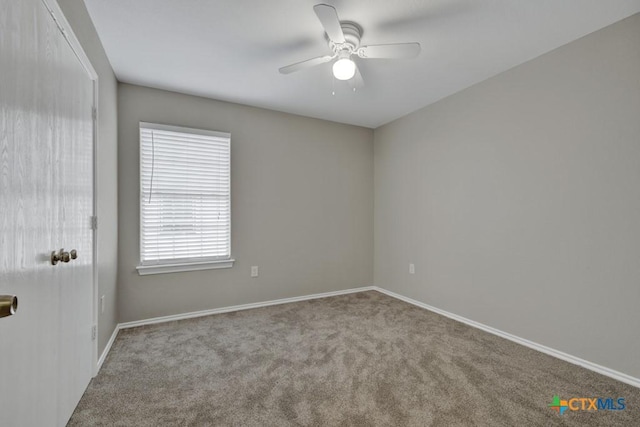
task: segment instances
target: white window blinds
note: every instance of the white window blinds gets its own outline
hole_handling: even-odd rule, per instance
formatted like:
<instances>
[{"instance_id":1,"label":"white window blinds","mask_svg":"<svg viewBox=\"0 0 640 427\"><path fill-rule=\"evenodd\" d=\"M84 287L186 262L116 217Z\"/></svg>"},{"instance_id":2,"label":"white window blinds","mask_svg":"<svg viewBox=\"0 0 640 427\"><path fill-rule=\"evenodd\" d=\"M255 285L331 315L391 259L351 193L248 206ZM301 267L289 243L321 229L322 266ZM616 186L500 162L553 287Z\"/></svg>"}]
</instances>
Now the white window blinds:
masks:
<instances>
[{"instance_id":1,"label":"white window blinds","mask_svg":"<svg viewBox=\"0 0 640 427\"><path fill-rule=\"evenodd\" d=\"M189 263L230 259L230 233L231 229L230 206L230 134L217 132L145 123L140 123L140 205L141 265Z\"/></svg>"}]
</instances>

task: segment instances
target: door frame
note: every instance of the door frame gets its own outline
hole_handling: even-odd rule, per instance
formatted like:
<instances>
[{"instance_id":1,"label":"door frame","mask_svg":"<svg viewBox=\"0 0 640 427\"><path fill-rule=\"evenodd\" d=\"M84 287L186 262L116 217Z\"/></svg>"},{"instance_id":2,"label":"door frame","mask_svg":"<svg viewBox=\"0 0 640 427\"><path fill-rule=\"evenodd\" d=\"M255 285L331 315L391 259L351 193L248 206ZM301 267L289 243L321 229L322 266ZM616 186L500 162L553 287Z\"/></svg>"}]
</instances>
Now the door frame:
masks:
<instances>
[{"instance_id":1,"label":"door frame","mask_svg":"<svg viewBox=\"0 0 640 427\"><path fill-rule=\"evenodd\" d=\"M92 118L93 122L93 184L92 217L97 219L97 208L98 190L97 186L98 146L98 98L99 92L98 75L81 45L78 39L56 0L41 0L79 61L84 68L93 84ZM93 280L92 299L92 377L96 376L98 372L99 345L98 334L99 298L98 279L98 239L97 220L91 219L93 256L92 263L92 276Z\"/></svg>"}]
</instances>

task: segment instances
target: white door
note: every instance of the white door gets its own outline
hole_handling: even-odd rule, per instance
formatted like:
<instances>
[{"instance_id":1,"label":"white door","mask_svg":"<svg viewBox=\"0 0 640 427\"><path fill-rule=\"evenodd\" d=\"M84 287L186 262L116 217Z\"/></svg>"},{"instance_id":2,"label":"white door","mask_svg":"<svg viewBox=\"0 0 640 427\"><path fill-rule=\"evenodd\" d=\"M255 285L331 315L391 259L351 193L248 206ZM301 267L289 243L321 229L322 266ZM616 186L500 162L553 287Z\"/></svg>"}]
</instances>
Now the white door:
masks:
<instances>
[{"instance_id":1,"label":"white door","mask_svg":"<svg viewBox=\"0 0 640 427\"><path fill-rule=\"evenodd\" d=\"M52 426L65 424L90 380L93 360L93 346L91 332L93 308L93 264L91 220L93 201L93 125L92 121L93 83L41 0L0 0L0 295L15 295L19 298L17 314L0 319L0 426ZM62 247L67 252L76 249L77 259L50 265L51 251L58 252Z\"/></svg>"}]
</instances>

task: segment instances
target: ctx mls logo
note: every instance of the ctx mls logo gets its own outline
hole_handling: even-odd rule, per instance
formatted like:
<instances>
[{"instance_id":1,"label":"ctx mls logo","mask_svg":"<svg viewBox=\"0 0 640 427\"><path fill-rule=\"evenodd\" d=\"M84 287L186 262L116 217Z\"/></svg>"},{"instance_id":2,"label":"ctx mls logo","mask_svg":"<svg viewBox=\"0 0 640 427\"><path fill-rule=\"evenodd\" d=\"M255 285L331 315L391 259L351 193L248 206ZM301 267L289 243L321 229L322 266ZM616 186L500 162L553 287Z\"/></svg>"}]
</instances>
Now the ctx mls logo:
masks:
<instances>
[{"instance_id":1,"label":"ctx mls logo","mask_svg":"<svg viewBox=\"0 0 640 427\"><path fill-rule=\"evenodd\" d=\"M558 395L554 395L552 403L548 405L551 409L562 415L568 410L575 411L611 411L624 410L626 406L625 402L625 398L620 398L616 399L610 398L584 398L576 397L565 400L560 398Z\"/></svg>"}]
</instances>

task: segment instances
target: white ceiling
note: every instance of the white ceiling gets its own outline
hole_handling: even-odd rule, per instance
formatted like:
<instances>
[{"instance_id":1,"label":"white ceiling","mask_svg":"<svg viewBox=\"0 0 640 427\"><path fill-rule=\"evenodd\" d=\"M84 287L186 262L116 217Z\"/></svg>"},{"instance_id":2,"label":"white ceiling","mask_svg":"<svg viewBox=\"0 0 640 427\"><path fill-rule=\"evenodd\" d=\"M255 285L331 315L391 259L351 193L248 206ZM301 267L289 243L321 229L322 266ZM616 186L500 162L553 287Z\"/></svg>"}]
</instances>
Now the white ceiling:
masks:
<instances>
[{"instance_id":1,"label":"white ceiling","mask_svg":"<svg viewBox=\"0 0 640 427\"><path fill-rule=\"evenodd\" d=\"M340 122L374 128L640 11L640 0L277 0L84 0L87 6L117 77L121 81ZM362 45L418 41L423 46L419 58L401 60L357 59L366 87L354 93L345 82L333 81L330 63L289 75L279 74L279 67L330 53L323 31L312 6L322 2L334 5L341 20L354 21L363 27Z\"/></svg>"}]
</instances>

